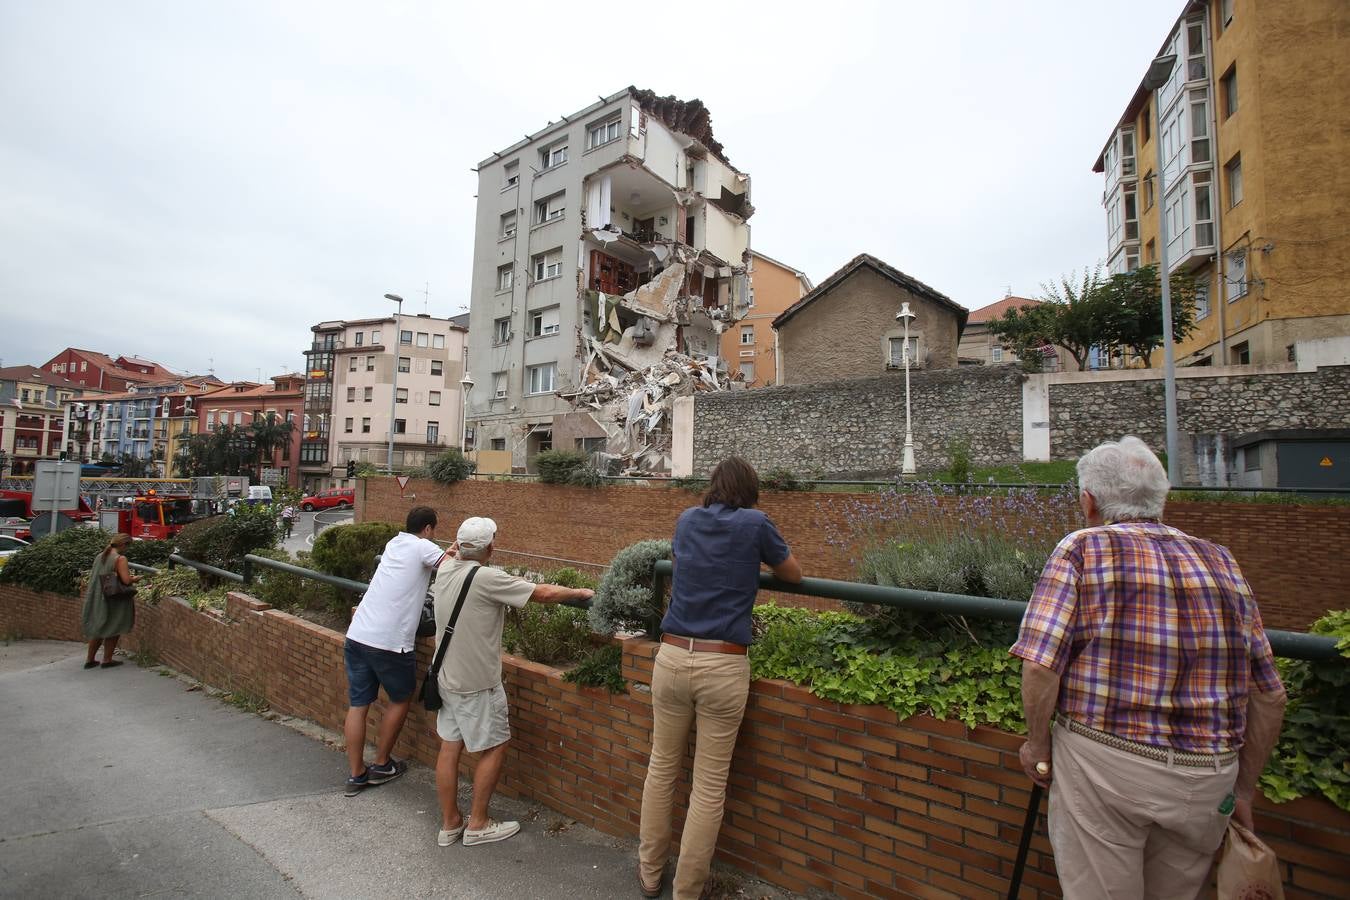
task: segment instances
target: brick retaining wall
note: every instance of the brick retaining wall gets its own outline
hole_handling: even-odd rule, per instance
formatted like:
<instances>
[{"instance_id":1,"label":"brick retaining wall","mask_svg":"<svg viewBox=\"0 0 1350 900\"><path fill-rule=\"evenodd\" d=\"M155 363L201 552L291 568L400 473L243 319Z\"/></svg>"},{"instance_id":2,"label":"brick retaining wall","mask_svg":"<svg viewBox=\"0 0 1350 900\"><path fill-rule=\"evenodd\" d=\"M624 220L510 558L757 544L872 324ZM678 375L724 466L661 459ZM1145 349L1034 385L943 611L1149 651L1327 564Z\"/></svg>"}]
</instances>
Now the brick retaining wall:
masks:
<instances>
[{"instance_id":1,"label":"brick retaining wall","mask_svg":"<svg viewBox=\"0 0 1350 900\"><path fill-rule=\"evenodd\" d=\"M756 680L736 749L718 858L771 882L795 889L811 886L850 898L911 897L996 900L1006 888L1029 790L1015 758L1020 738L1001 732L918 716L901 721L891 710L826 702L789 683ZM506 794L530 798L610 835L636 835L651 732L650 680L656 644L634 639L624 643L623 669L632 693L618 696L565 683L555 669L508 656L503 658L514 736L501 787ZM236 592L222 617L200 613L175 600L137 608L137 625L127 645L150 651L170 666L216 686L259 694L276 710L340 730L346 707L340 636ZM1350 815L1321 800L1306 799L1278 806L1259 800L1256 827L1282 858L1288 900L1340 897L1350 875ZM79 603L76 599L0 584L0 633L42 639L79 640ZM1043 820L1032 853L1022 896L1033 899L1059 896ZM430 765L439 747L430 715L413 711L396 751ZM429 638L418 649L423 665L432 648ZM341 761L334 759L335 786L341 777Z\"/></svg>"},{"instance_id":2,"label":"brick retaining wall","mask_svg":"<svg viewBox=\"0 0 1350 900\"><path fill-rule=\"evenodd\" d=\"M670 487L617 486L589 489L525 482L466 481L447 486L428 481L411 481L402 498L393 478L364 479L358 487L357 519L403 522L410 507L423 503L435 508L445 523L437 537L452 541L457 524L470 515L488 515L499 523L501 549L526 552L499 559L500 564L528 564L530 554L606 565L621 548L644 538L670 538L679 513L700 501L697 493ZM1167 505L1165 520L1188 532L1230 547L1255 591L1267 628L1302 630L1328 610L1344 607L1345 585L1350 582L1350 554L1343 553L1344 536L1350 533L1350 506L1312 506L1218 502L1175 502ZM777 523L808 575L849 581L854 577L847 549L831 542L850 534L850 518L880 503L876 493L764 492L760 507ZM816 608L838 608L832 602L793 597L789 602ZM539 568L557 568L562 562L535 559ZM1066 531L1078 525L1077 521L1061 525Z\"/></svg>"}]
</instances>

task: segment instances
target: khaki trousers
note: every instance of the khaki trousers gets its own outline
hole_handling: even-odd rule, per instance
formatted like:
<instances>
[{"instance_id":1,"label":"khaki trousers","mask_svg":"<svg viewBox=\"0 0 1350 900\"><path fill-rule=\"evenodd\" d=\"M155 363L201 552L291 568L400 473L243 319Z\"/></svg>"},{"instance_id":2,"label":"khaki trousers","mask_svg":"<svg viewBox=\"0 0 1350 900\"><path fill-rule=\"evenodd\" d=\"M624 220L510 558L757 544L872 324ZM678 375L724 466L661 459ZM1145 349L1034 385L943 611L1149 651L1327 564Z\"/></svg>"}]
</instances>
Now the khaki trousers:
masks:
<instances>
[{"instance_id":1,"label":"khaki trousers","mask_svg":"<svg viewBox=\"0 0 1350 900\"><path fill-rule=\"evenodd\" d=\"M643 792L640 831L639 868L644 883L658 883L670 853L674 783L681 768L691 724L697 729L690 800L682 836L673 892L674 900L697 900L706 881L723 816L726 785L736 738L745 710L749 685L749 662L747 656L691 651L664 643L655 658L652 688L654 722L651 754Z\"/></svg>"},{"instance_id":2,"label":"khaki trousers","mask_svg":"<svg viewBox=\"0 0 1350 900\"><path fill-rule=\"evenodd\" d=\"M1201 892L1230 818L1218 810L1235 786L1238 764L1236 760L1216 769L1169 765L1108 747L1056 724L1052 731L1053 769L1047 827L1064 900L1191 900Z\"/></svg>"}]
</instances>

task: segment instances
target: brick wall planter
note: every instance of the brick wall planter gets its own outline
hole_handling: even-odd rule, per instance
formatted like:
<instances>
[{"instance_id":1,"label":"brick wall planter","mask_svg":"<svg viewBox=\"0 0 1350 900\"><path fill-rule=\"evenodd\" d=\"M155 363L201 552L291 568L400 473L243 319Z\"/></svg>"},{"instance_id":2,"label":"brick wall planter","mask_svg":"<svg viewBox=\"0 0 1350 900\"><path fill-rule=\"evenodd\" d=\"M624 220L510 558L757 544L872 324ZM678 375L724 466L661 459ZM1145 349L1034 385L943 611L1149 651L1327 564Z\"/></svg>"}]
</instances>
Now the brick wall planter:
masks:
<instances>
[{"instance_id":1,"label":"brick wall planter","mask_svg":"<svg viewBox=\"0 0 1350 900\"><path fill-rule=\"evenodd\" d=\"M1016 759L1017 736L919 716L902 721L885 708L828 703L785 681L754 682L732 772L718 857L763 879L792 888L815 887L849 898L926 897L995 900L1006 888L1029 791ZM635 836L651 731L650 676L657 645L641 639L623 642L623 672L633 685L628 696L567 684L555 668L504 656L514 736L501 788L610 834ZM277 710L339 730L347 707L340 635L235 592L222 618L207 616L178 601L140 607L130 647L149 650L170 666L219 687L260 694ZM1350 815L1317 798L1277 806L1260 800L1257 827L1283 860L1289 900L1341 897L1350 878ZM79 600L5 585L0 586L0 633L79 641ZM439 748L431 716L415 711L409 718L398 751L431 765ZM1033 847L1023 897L1059 896L1043 825ZM418 648L423 664L433 648L428 638ZM335 759L335 784L342 774Z\"/></svg>"}]
</instances>

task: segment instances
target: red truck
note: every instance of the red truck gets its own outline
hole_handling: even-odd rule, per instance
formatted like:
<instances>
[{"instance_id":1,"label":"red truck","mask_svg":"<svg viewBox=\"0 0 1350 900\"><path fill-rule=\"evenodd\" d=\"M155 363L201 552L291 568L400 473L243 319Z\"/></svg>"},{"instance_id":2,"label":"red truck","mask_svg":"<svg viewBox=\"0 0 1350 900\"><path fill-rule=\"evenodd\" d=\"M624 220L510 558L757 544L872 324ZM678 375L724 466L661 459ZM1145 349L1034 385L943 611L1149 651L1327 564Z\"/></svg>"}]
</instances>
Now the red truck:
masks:
<instances>
[{"instance_id":1,"label":"red truck","mask_svg":"<svg viewBox=\"0 0 1350 900\"><path fill-rule=\"evenodd\" d=\"M0 490L0 515L21 517L30 520L36 516L32 508L32 495L31 491ZM81 496L77 508L62 510L65 515L77 522L93 521L97 514Z\"/></svg>"},{"instance_id":2,"label":"red truck","mask_svg":"<svg viewBox=\"0 0 1350 900\"><path fill-rule=\"evenodd\" d=\"M180 533L185 525L203 516L187 493L159 494L153 489L130 498L131 502L115 509L103 510L105 529L111 525L110 518L116 515L116 532L129 534L135 538L149 540L170 538Z\"/></svg>"}]
</instances>

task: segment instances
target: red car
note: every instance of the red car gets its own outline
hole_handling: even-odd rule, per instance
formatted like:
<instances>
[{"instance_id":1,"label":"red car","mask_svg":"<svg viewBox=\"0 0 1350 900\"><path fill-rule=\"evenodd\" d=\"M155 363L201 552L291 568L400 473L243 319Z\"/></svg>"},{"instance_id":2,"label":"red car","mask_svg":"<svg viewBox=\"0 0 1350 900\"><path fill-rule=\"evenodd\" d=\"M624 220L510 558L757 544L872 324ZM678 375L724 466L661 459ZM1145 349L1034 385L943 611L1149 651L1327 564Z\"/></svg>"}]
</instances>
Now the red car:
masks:
<instances>
[{"instance_id":1,"label":"red car","mask_svg":"<svg viewBox=\"0 0 1350 900\"><path fill-rule=\"evenodd\" d=\"M318 492L313 495L304 497L299 505L303 511L312 511L332 508L347 509L354 507L355 493L354 488L335 488Z\"/></svg>"}]
</instances>

